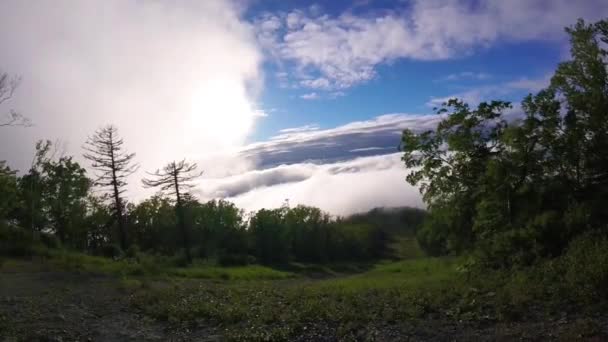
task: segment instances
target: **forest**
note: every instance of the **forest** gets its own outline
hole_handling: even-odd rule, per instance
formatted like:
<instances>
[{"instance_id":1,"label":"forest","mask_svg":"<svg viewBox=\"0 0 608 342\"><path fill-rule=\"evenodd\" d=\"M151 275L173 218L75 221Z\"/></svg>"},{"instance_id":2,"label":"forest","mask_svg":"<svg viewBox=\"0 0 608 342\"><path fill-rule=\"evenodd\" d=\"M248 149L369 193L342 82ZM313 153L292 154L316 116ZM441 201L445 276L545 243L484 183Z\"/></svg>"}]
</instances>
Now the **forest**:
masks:
<instances>
[{"instance_id":1,"label":"forest","mask_svg":"<svg viewBox=\"0 0 608 342\"><path fill-rule=\"evenodd\" d=\"M14 170L5 162L0 162L0 257L8 274L40 260L49 268L63 272L104 273L118 277L122 291L128 293L128 307L168 326L164 338L193 339L197 331L224 340L442 340L527 339L574 340L601 340L608 338L606 310L608 306L608 31L608 20L588 23L581 20L565 30L570 39L571 59L559 64L546 88L524 98L520 105L497 100L473 106L453 98L435 110L442 120L433 131L405 130L397 144L403 156L404 181L419 188L427 209L383 208L345 217L335 217L319 208L301 205L246 212L224 199L201 201L191 191L202 175L198 165L187 160L173 161L151 173L136 186L157 189L157 194L138 203L128 201L127 182L138 167L136 151L130 151L114 125L102 127L83 143L83 155L95 171L89 171L72 156L61 155L50 141L37 142L30 170ZM0 311L0 329L22 338L25 330ZM66 340L76 340L87 334L77 330L66 333ZM8 76L3 76L0 88L11 87ZM135 339L153 339L144 332Z\"/></svg>"}]
</instances>

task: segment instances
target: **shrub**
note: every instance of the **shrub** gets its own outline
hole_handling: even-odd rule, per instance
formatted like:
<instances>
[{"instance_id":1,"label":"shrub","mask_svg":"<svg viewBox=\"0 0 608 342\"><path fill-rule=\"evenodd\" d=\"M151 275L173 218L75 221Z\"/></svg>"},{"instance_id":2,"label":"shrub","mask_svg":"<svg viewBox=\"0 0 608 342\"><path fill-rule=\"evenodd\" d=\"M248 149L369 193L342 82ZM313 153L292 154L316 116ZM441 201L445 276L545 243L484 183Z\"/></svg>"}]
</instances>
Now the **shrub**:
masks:
<instances>
[{"instance_id":1,"label":"shrub","mask_svg":"<svg viewBox=\"0 0 608 342\"><path fill-rule=\"evenodd\" d=\"M35 254L35 243L31 233L19 227L4 225L0 225L0 255L16 257L30 256Z\"/></svg>"},{"instance_id":2,"label":"shrub","mask_svg":"<svg viewBox=\"0 0 608 342\"><path fill-rule=\"evenodd\" d=\"M248 265L252 259L251 256L244 254L238 254L220 253L217 260L219 265L224 266L235 266Z\"/></svg>"},{"instance_id":3,"label":"shrub","mask_svg":"<svg viewBox=\"0 0 608 342\"><path fill-rule=\"evenodd\" d=\"M503 268L510 268L514 266L525 266L530 265L537 259L538 249L535 243L534 232L526 229L515 229L498 233L486 239L479 241L474 255L479 262L480 266L496 269Z\"/></svg>"},{"instance_id":4,"label":"shrub","mask_svg":"<svg viewBox=\"0 0 608 342\"><path fill-rule=\"evenodd\" d=\"M582 300L587 300L594 301L601 297L607 297L606 289L608 288L608 237L604 234L596 231L586 233L573 240L570 244L565 255L561 257L565 281L572 292Z\"/></svg>"},{"instance_id":5,"label":"shrub","mask_svg":"<svg viewBox=\"0 0 608 342\"><path fill-rule=\"evenodd\" d=\"M170 258L170 264L177 267L185 267L189 265L188 259L187 259L184 251L183 250L181 251Z\"/></svg>"},{"instance_id":6,"label":"shrub","mask_svg":"<svg viewBox=\"0 0 608 342\"><path fill-rule=\"evenodd\" d=\"M118 245L114 244L108 244L101 246L97 252L100 255L108 258L112 258L114 259L122 257L123 253L121 249Z\"/></svg>"},{"instance_id":7,"label":"shrub","mask_svg":"<svg viewBox=\"0 0 608 342\"><path fill-rule=\"evenodd\" d=\"M57 249L61 247L61 243L60 241L55 235L46 233L40 233L39 235L39 239L42 244L47 247L53 249Z\"/></svg>"},{"instance_id":8,"label":"shrub","mask_svg":"<svg viewBox=\"0 0 608 342\"><path fill-rule=\"evenodd\" d=\"M135 244L132 244L125 252L125 256L128 258L138 258L140 251L139 246Z\"/></svg>"}]
</instances>

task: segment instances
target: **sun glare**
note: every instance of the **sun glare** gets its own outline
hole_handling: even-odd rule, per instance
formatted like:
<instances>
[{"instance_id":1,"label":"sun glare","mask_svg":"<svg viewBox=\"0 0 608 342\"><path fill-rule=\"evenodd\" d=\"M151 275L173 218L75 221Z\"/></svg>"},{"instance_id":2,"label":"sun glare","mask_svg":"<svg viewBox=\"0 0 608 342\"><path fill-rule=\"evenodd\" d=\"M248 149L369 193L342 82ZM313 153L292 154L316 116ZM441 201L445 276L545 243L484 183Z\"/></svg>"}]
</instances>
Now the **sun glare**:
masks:
<instances>
[{"instance_id":1,"label":"sun glare","mask_svg":"<svg viewBox=\"0 0 608 342\"><path fill-rule=\"evenodd\" d=\"M186 130L192 143L210 143L219 148L229 148L237 146L244 142L253 125L255 114L255 110L249 100L244 85L239 80L221 79L216 79L202 84L193 91L191 109L186 125Z\"/></svg>"}]
</instances>

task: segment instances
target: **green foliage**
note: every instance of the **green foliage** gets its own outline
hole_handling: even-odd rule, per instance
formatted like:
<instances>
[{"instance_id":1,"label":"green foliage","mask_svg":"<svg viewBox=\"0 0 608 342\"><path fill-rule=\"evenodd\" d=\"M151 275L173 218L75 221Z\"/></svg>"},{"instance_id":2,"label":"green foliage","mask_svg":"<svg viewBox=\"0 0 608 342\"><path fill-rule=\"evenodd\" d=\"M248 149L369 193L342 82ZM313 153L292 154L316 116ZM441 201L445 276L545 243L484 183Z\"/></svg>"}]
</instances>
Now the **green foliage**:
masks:
<instances>
[{"instance_id":1,"label":"green foliage","mask_svg":"<svg viewBox=\"0 0 608 342\"><path fill-rule=\"evenodd\" d=\"M18 194L17 187L17 179L15 175L15 171L11 170L8 166L5 165L5 161L0 161L0 221L6 220L9 216L16 208L17 198Z\"/></svg>"},{"instance_id":2,"label":"green foliage","mask_svg":"<svg viewBox=\"0 0 608 342\"><path fill-rule=\"evenodd\" d=\"M575 239L569 246L565 255L560 259L563 266L564 278L571 290L573 290L577 299L586 302L591 302L607 298L606 290L608 286L608 238L604 232L593 231L585 234Z\"/></svg>"},{"instance_id":3,"label":"green foliage","mask_svg":"<svg viewBox=\"0 0 608 342\"><path fill-rule=\"evenodd\" d=\"M34 240L31 233L17 227L7 225L1 222L0 223L0 255L7 256L12 256L16 257L27 256L34 254Z\"/></svg>"},{"instance_id":4,"label":"green foliage","mask_svg":"<svg viewBox=\"0 0 608 342\"><path fill-rule=\"evenodd\" d=\"M419 133L408 130L403 132L401 148L405 165L411 170L407 178L408 183L419 186L430 212L425 224L418 234L420 244L431 255L472 251L479 263L490 267L507 268L516 265L529 265L538 260L563 254L570 241L584 232L606 226L608 215L604 205L608 192L608 155L604 152L608 147L608 77L605 45L599 44L608 40L607 20L589 25L580 20L573 28L567 29L571 42L573 59L559 65L549 87L535 95L528 95L522 103L523 118L508 121L505 114L512 108L509 103L498 101L480 104L475 109L456 99L449 100L437 111L443 118L436 130Z\"/></svg>"}]
</instances>

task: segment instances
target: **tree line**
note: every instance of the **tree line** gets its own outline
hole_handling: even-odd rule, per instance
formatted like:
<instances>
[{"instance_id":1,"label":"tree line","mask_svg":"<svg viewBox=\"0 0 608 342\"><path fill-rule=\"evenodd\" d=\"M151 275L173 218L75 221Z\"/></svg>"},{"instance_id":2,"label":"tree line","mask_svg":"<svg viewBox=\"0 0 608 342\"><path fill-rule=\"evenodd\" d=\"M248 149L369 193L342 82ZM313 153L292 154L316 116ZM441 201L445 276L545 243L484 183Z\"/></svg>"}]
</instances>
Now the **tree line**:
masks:
<instances>
[{"instance_id":1,"label":"tree line","mask_svg":"<svg viewBox=\"0 0 608 342\"><path fill-rule=\"evenodd\" d=\"M407 177L408 183L419 186L430 214L418 234L418 239L427 252L435 255L468 253L481 265L498 268L530 264L540 260L561 255L575 238L585 234L599 234L605 236L608 232L608 76L607 66L608 21L604 20L590 25L581 20L575 26L566 29L571 43L571 60L560 63L546 88L525 98L520 107L522 116L514 120L507 115L515 110L510 103L501 101L484 102L474 108L456 99L448 101L438 111L444 118L435 130L424 132L404 131L402 138L403 161L410 171Z\"/></svg>"},{"instance_id":2,"label":"tree line","mask_svg":"<svg viewBox=\"0 0 608 342\"><path fill-rule=\"evenodd\" d=\"M142 181L144 187L157 188L159 193L138 203L130 203L125 195L128 178L140 167L134 162L135 154L127 151L116 127L106 126L95 132L84 144L84 158L90 161L95 174L89 174L72 156L58 155L51 141L41 141L36 144L32 165L26 173L19 175L4 162L0 162L0 254L27 255L36 244L59 247L110 257L118 257L138 251L181 258L181 263L187 265L194 259L212 259L227 265L257 262L269 264L277 264L295 261L317 263L348 261L366 261L390 256L391 236L403 225L412 232L425 212L415 209L403 209L395 214L377 210L347 218L333 217L318 208L300 205L293 208L286 204L279 208L247 213L225 200L200 201L190 192L197 177L202 176L196 164L184 160L171 162L161 169L149 173Z\"/></svg>"}]
</instances>

